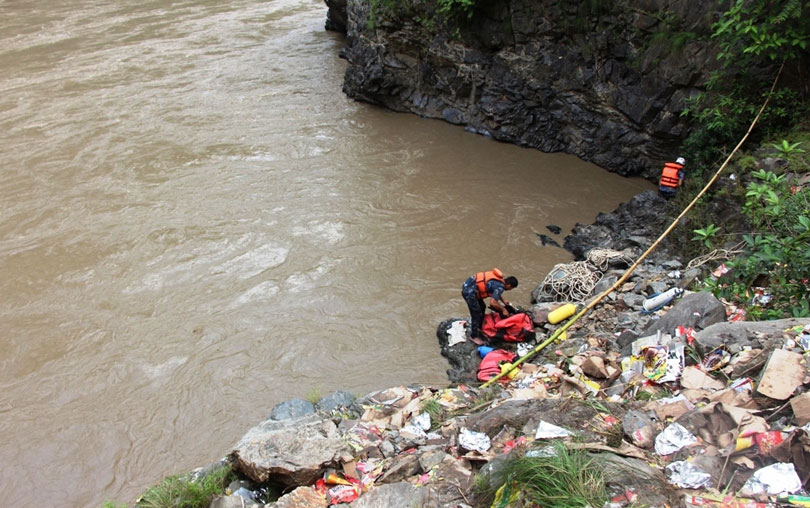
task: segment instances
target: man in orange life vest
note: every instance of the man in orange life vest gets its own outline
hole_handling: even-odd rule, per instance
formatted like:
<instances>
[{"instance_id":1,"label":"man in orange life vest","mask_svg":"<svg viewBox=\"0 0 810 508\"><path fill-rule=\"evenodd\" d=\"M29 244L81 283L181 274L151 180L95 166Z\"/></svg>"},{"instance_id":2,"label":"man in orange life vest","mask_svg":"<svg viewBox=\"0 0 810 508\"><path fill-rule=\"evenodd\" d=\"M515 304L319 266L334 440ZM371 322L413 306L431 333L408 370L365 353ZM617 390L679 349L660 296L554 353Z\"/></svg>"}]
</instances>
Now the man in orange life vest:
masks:
<instances>
[{"instance_id":1,"label":"man in orange life vest","mask_svg":"<svg viewBox=\"0 0 810 508\"><path fill-rule=\"evenodd\" d=\"M678 188L683 184L684 173L683 169L685 162L684 158L680 157L674 162L667 162L663 168L659 184L659 192L661 196L667 199L674 197Z\"/></svg>"},{"instance_id":2,"label":"man in orange life vest","mask_svg":"<svg viewBox=\"0 0 810 508\"><path fill-rule=\"evenodd\" d=\"M514 309L509 302L503 299L503 292L518 287L517 277L511 276L504 278L503 274L497 267L490 271L480 272L468 278L462 286L462 295L469 308L471 319L470 337L472 342L479 345L485 344L480 331L486 309L484 299L491 298L490 307L502 315L508 315Z\"/></svg>"}]
</instances>

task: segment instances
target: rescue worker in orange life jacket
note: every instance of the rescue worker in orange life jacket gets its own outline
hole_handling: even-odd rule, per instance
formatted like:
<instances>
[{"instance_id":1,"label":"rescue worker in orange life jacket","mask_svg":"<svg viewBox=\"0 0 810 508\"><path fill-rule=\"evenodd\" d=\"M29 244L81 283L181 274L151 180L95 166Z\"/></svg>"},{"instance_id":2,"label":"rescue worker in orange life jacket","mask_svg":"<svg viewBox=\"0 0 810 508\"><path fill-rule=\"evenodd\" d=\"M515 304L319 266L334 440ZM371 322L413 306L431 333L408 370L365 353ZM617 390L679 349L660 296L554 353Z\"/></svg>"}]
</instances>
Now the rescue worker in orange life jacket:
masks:
<instances>
[{"instance_id":1,"label":"rescue worker in orange life jacket","mask_svg":"<svg viewBox=\"0 0 810 508\"><path fill-rule=\"evenodd\" d=\"M480 272L468 278L462 286L462 295L469 309L471 318L470 337L471 341L479 346L485 343L481 333L484 314L486 310L485 299L491 297L490 307L503 316L510 314L514 309L509 302L503 299L503 292L518 287L518 280L515 276L504 277L502 272L497 267L490 271Z\"/></svg>"},{"instance_id":2,"label":"rescue worker in orange life jacket","mask_svg":"<svg viewBox=\"0 0 810 508\"><path fill-rule=\"evenodd\" d=\"M675 196L678 188L683 184L684 174L683 168L686 160L680 156L675 162L667 162L662 170L661 177L659 183L659 194L666 199L669 199Z\"/></svg>"}]
</instances>

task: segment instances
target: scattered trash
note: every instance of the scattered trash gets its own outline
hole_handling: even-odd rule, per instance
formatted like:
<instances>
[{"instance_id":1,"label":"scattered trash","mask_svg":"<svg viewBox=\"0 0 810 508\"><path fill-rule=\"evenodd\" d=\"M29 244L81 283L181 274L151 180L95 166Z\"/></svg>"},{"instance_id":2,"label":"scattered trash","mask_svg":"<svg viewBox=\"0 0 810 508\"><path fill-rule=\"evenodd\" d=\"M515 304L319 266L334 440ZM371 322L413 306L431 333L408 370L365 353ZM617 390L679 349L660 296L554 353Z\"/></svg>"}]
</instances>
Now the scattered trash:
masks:
<instances>
[{"instance_id":1,"label":"scattered trash","mask_svg":"<svg viewBox=\"0 0 810 508\"><path fill-rule=\"evenodd\" d=\"M562 438L571 436L570 432L563 428L547 422L540 421L535 434L535 439L547 439Z\"/></svg>"},{"instance_id":2,"label":"scattered trash","mask_svg":"<svg viewBox=\"0 0 810 508\"><path fill-rule=\"evenodd\" d=\"M683 448L697 443L697 438L681 425L677 423L672 423L659 433L655 440L655 449L656 453L662 456L669 455L678 451Z\"/></svg>"},{"instance_id":3,"label":"scattered trash","mask_svg":"<svg viewBox=\"0 0 810 508\"><path fill-rule=\"evenodd\" d=\"M472 431L464 427L460 432L458 440L460 446L467 450L480 452L483 453L490 449L491 445L490 439L485 433Z\"/></svg>"},{"instance_id":4,"label":"scattered trash","mask_svg":"<svg viewBox=\"0 0 810 508\"><path fill-rule=\"evenodd\" d=\"M466 342L467 330L467 321L462 320L458 320L453 322L449 329L447 330L448 338L448 346L452 347L456 344Z\"/></svg>"},{"instance_id":5,"label":"scattered trash","mask_svg":"<svg viewBox=\"0 0 810 508\"><path fill-rule=\"evenodd\" d=\"M801 489L802 483L798 476L792 463L776 463L758 470L748 479L741 489L740 494L748 496L758 496L764 494L773 496L786 493L790 494L796 492Z\"/></svg>"},{"instance_id":6,"label":"scattered trash","mask_svg":"<svg viewBox=\"0 0 810 508\"><path fill-rule=\"evenodd\" d=\"M668 304L674 299L683 295L684 291L682 288L674 287L662 293L655 294L646 299L642 304L643 312L652 313L662 308Z\"/></svg>"},{"instance_id":7,"label":"scattered trash","mask_svg":"<svg viewBox=\"0 0 810 508\"><path fill-rule=\"evenodd\" d=\"M710 487L712 482L711 475L703 471L692 463L685 461L677 461L666 466L668 481L672 484L682 488L696 489L706 487Z\"/></svg>"}]
</instances>

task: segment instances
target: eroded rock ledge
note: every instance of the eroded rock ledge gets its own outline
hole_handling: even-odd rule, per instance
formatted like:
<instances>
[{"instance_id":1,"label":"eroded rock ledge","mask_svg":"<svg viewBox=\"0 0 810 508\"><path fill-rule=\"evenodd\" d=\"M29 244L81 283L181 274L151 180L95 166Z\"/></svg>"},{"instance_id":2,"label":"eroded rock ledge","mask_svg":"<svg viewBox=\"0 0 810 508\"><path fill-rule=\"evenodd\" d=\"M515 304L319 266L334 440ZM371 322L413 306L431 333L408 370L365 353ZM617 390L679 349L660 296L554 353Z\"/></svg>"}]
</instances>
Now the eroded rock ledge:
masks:
<instances>
[{"instance_id":1,"label":"eroded rock ledge","mask_svg":"<svg viewBox=\"0 0 810 508\"><path fill-rule=\"evenodd\" d=\"M370 2L362 0L326 0L329 8L327 28L347 33L347 44L342 53L349 63L343 89L348 96L396 110L444 120L496 139L550 152L564 151L623 175L656 176L662 160L672 157L689 130L681 115L686 99L702 90L707 75L716 65L714 49L701 41L714 18L714 12L683 0L631 0L622 4L600 4L598 14L587 11L586 3L527 0L483 2L470 21L457 30L421 21L432 18L431 2L401 2L402 10L392 15L375 14L374 23L370 22Z\"/></svg>"}]
</instances>

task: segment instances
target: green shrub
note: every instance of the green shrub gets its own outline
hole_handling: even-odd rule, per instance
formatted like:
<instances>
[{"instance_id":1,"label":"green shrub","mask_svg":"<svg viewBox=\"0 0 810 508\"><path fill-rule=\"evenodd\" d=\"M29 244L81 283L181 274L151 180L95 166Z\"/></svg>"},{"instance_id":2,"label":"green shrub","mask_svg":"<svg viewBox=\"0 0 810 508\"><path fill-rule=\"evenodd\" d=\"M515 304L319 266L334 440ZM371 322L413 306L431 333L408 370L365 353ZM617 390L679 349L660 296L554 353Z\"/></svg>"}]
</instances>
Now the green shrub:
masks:
<instances>
[{"instance_id":1,"label":"green shrub","mask_svg":"<svg viewBox=\"0 0 810 508\"><path fill-rule=\"evenodd\" d=\"M158 485L148 490L137 502L135 506L139 508L204 508L208 507L214 496L220 494L224 494L228 484L235 479L235 475L230 467L224 467L215 470L196 481L192 481L186 476L174 476L166 478Z\"/></svg>"},{"instance_id":2,"label":"green shrub","mask_svg":"<svg viewBox=\"0 0 810 508\"><path fill-rule=\"evenodd\" d=\"M753 232L742 235L745 245L743 253L727 264L731 272L720 279L712 278L706 282L715 295L738 304L747 305L748 314L752 319L810 316L808 301L810 292L810 189L792 186L785 175L777 175L773 172L761 170L753 173L754 180L747 186L746 201L742 210L754 228ZM771 298L764 302L761 295L755 295L754 287L764 287Z\"/></svg>"}]
</instances>

